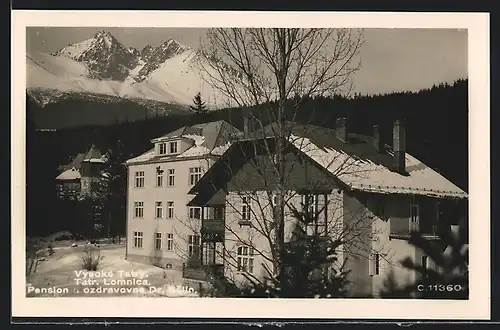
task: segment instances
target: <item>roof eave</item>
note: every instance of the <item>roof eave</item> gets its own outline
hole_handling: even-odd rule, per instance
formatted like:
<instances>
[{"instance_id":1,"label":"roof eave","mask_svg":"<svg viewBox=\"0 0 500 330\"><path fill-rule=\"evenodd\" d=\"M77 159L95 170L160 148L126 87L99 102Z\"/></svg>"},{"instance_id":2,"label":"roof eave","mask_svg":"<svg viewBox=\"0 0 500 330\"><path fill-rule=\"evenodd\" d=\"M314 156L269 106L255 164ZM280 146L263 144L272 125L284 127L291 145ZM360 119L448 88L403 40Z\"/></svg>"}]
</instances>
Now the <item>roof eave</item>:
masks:
<instances>
[{"instance_id":1,"label":"roof eave","mask_svg":"<svg viewBox=\"0 0 500 330\"><path fill-rule=\"evenodd\" d=\"M399 187L405 190L404 192L391 191L382 187L377 189L370 189L370 187L355 187L347 184L351 190L353 190L370 193L390 195L418 195L431 197L441 199L468 199L468 194L464 192L440 191L416 189L411 188L407 187Z\"/></svg>"}]
</instances>

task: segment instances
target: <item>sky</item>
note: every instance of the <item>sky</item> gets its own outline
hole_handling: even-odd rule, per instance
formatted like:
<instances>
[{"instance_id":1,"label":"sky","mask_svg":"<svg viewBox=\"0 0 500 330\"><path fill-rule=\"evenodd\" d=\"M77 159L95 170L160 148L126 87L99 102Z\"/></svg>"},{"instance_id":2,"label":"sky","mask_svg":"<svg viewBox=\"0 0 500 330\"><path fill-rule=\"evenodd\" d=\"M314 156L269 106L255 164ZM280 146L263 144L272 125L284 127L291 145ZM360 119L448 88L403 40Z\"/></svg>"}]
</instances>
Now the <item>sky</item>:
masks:
<instances>
[{"instance_id":1,"label":"sky","mask_svg":"<svg viewBox=\"0 0 500 330\"><path fill-rule=\"evenodd\" d=\"M460 78L468 78L467 59L467 31L455 29L391 29L364 29L364 43L360 52L362 68L353 76L354 86L354 92L365 94L389 93L397 91L416 91L443 82L452 82ZM41 52L50 53L68 45L89 38L99 30L109 31L112 35L126 47L134 47L140 50L147 45L157 46L167 39L172 38L185 45L198 49L200 40L207 30L200 28L158 28L66 27L28 27L26 30L27 52Z\"/></svg>"}]
</instances>

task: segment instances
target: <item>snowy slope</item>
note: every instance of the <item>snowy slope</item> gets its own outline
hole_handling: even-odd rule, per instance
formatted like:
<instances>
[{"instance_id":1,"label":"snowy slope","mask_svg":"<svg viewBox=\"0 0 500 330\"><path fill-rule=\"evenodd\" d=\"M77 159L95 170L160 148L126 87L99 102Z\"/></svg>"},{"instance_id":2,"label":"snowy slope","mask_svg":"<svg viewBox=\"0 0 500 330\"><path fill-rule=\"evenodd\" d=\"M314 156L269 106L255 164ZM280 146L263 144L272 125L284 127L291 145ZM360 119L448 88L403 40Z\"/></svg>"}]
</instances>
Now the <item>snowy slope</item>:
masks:
<instances>
[{"instance_id":1,"label":"snowy slope","mask_svg":"<svg viewBox=\"0 0 500 330\"><path fill-rule=\"evenodd\" d=\"M145 80L142 83L152 90L164 90L174 97L176 101L181 104L192 104L193 97L196 93L201 92L202 97L208 106L226 106L227 100L220 91L218 91L207 83L207 76L205 70L210 70L209 66L205 66L203 70L199 64L196 52L193 50L188 50L167 60Z\"/></svg>"},{"instance_id":2,"label":"snowy slope","mask_svg":"<svg viewBox=\"0 0 500 330\"><path fill-rule=\"evenodd\" d=\"M164 102L188 105L192 104L193 96L200 91L208 107L226 106L227 102L222 94L211 87L204 79L204 72L194 60L196 53L192 50L188 50L168 59L149 75L145 80L138 82L134 79L144 65L145 61L139 61L137 67L130 71L130 75L124 81L92 79L88 77L90 71L83 63L61 56L54 56L47 54L27 54L26 60L27 68L27 88L40 88L55 89L63 91L85 92L117 96L127 98L144 98Z\"/></svg>"},{"instance_id":3,"label":"snowy slope","mask_svg":"<svg viewBox=\"0 0 500 330\"><path fill-rule=\"evenodd\" d=\"M75 61L68 58L46 54L28 54L26 59L27 69L27 89L38 88L54 89L67 92L71 91L110 95L114 96L132 98L142 98L155 100L170 103L177 103L174 96L170 95L166 90L157 89L152 89L142 84L136 84L128 79L124 82L119 81L91 79L87 77L89 71L84 64Z\"/></svg>"},{"instance_id":4,"label":"snowy slope","mask_svg":"<svg viewBox=\"0 0 500 330\"><path fill-rule=\"evenodd\" d=\"M27 54L26 62L27 66L27 88L39 88L56 89L62 91L66 91L85 92L119 96L123 85L117 81L106 81L87 78L89 71L84 64L64 57L54 56L47 54Z\"/></svg>"}]
</instances>

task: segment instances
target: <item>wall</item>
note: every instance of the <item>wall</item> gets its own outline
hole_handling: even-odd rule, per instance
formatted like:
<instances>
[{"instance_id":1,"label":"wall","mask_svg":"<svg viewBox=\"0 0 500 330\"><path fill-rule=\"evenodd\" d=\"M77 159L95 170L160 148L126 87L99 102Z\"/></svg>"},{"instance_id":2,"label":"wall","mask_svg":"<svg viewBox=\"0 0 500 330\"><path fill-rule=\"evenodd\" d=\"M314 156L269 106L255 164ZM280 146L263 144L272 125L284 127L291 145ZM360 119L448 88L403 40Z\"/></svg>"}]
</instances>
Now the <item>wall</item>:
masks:
<instances>
[{"instance_id":1,"label":"wall","mask_svg":"<svg viewBox=\"0 0 500 330\"><path fill-rule=\"evenodd\" d=\"M204 172L213 161L202 159L193 160L177 161L161 163L130 165L128 171L127 221L128 257L148 262L154 261L161 264L173 263L175 267L181 267L183 259L187 258L188 236L194 231L199 231L201 225L200 221L189 220L187 204L193 196L186 194L192 186L189 185L189 167L201 167ZM144 202L144 217L139 219L134 218L134 204L137 200ZM135 188L135 171L145 171L144 187ZM134 248L134 231L143 231L143 248ZM162 251L154 251L154 236L156 232L162 233ZM155 201L161 201L163 205L163 219L155 219ZM156 169L159 165L163 171L163 187L156 187ZM174 251L166 251L166 233L173 233ZM173 201L175 214L174 219L167 219L167 201ZM175 169L175 187L168 187L168 169Z\"/></svg>"},{"instance_id":2,"label":"wall","mask_svg":"<svg viewBox=\"0 0 500 330\"><path fill-rule=\"evenodd\" d=\"M285 188L289 190L306 189L314 190L318 191L323 190L330 191L335 184L333 180L329 174L312 164L310 160L305 159L304 156L299 156L292 153L286 153L285 158L284 173L286 174L285 183ZM277 175L269 155L260 155L256 157L256 164L245 164L232 178L228 185L228 191L238 191L242 190L249 191L256 191L266 189L275 189L277 185Z\"/></svg>"},{"instance_id":3,"label":"wall","mask_svg":"<svg viewBox=\"0 0 500 330\"><path fill-rule=\"evenodd\" d=\"M361 193L350 193L344 191L343 203L344 213L343 219L344 239L345 243L343 246L343 257L346 269L350 271L348 278L350 282L350 291L353 296L365 296L372 293L372 281L369 270L369 260L372 249L371 245L373 240L372 229L373 218L366 206L368 195Z\"/></svg>"},{"instance_id":4,"label":"wall","mask_svg":"<svg viewBox=\"0 0 500 330\"><path fill-rule=\"evenodd\" d=\"M250 245L255 247L254 258L254 270L252 275L260 279L268 276L266 269L272 271L272 256L270 238L274 241L274 230L268 229L273 220L272 209L268 194L265 190L253 193L237 192L228 193L226 200L225 265L225 275L239 284L246 282L245 276L237 271L237 250L239 245ZM327 229L330 236L334 238L340 238L342 229L342 211L343 195L338 193L337 189L333 187L333 191L327 195L327 204L318 208L322 212L320 216L327 219ZM291 211L293 208L301 210L301 195L288 190L286 198L285 217L285 242L292 240L294 230L298 222ZM250 197L252 213L251 226L241 224L242 196ZM343 253L339 250L338 255L341 263Z\"/></svg>"},{"instance_id":5,"label":"wall","mask_svg":"<svg viewBox=\"0 0 500 330\"><path fill-rule=\"evenodd\" d=\"M373 242L373 252L381 254L380 273L372 275L372 292L375 296L379 295L380 291L385 288L387 280L392 276L396 285L408 284L417 280L417 273L409 270L401 265L401 261L408 258L420 266L421 258L424 254L421 250L408 243L407 237L403 236L391 236L391 233L403 234L408 233L409 227L409 196L397 195L388 195L384 197L385 212L383 216L377 217L373 223L375 238ZM419 197L420 213L420 228L425 233L429 232L432 225L438 222L438 218L437 205L439 200L426 197ZM427 265L430 268L434 267L430 258Z\"/></svg>"}]
</instances>

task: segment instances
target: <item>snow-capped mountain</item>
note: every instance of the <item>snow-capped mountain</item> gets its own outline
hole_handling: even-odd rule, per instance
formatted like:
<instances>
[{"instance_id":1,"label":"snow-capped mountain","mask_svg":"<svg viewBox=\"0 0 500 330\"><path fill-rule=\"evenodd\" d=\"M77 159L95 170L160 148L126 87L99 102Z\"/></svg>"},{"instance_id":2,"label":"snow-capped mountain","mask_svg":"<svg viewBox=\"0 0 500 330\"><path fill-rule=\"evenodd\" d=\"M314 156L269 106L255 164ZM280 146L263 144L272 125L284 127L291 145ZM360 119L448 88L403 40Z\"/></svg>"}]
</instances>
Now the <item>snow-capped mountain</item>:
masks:
<instances>
[{"instance_id":1,"label":"snow-capped mountain","mask_svg":"<svg viewBox=\"0 0 500 330\"><path fill-rule=\"evenodd\" d=\"M89 73L91 78L100 79L108 79L122 81L128 76L129 70L133 69L137 64L138 58L126 48L115 38L109 32L103 31L99 31L93 37L78 43L71 44L50 55L57 56L63 56L85 64L90 71Z\"/></svg>"},{"instance_id":2,"label":"snow-capped mountain","mask_svg":"<svg viewBox=\"0 0 500 330\"><path fill-rule=\"evenodd\" d=\"M145 63L138 72L137 76L134 77L135 80L139 82L144 81L149 75L151 73L159 68L165 61L190 49L180 44L176 40L170 39L163 43L158 47L151 50L146 59L142 59Z\"/></svg>"},{"instance_id":3,"label":"snow-capped mountain","mask_svg":"<svg viewBox=\"0 0 500 330\"><path fill-rule=\"evenodd\" d=\"M166 41L156 47L148 45L140 51L132 47L126 47L108 32L104 31L99 31L89 39L69 45L51 54L29 53L26 58L27 68L27 87L28 93L33 89L38 90L42 89L58 91L69 93L87 93L108 95L130 99L136 98L154 100L167 103L181 105L190 105L196 93L200 92L208 107L215 108L229 105L226 98L222 94L207 83L207 74L211 69L207 58L200 56L199 52L183 45L172 39ZM50 98L44 97L45 102L50 102Z\"/></svg>"}]
</instances>

